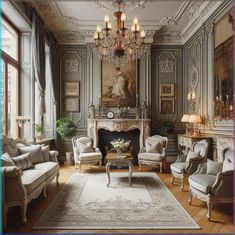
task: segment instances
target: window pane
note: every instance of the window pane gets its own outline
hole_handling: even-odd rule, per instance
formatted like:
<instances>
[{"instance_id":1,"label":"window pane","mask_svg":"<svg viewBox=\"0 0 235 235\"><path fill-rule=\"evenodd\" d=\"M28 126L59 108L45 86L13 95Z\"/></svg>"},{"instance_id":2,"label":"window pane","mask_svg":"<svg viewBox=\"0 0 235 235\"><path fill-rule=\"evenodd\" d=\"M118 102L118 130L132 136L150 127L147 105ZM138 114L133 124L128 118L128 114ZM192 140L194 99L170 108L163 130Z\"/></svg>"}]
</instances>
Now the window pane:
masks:
<instances>
[{"instance_id":1,"label":"window pane","mask_svg":"<svg viewBox=\"0 0 235 235\"><path fill-rule=\"evenodd\" d=\"M5 90L5 83L6 79L5 72L5 61L2 60L2 64L1 62L2 68L2 80L1 95L2 99L1 103L2 107L2 133L6 135L7 134L6 131L6 122L5 117L6 109Z\"/></svg>"},{"instance_id":2,"label":"window pane","mask_svg":"<svg viewBox=\"0 0 235 235\"><path fill-rule=\"evenodd\" d=\"M18 61L18 35L16 31L4 20L2 20L2 50L8 54L16 60Z\"/></svg>"},{"instance_id":3,"label":"window pane","mask_svg":"<svg viewBox=\"0 0 235 235\"><path fill-rule=\"evenodd\" d=\"M18 94L18 70L12 66L10 65L8 65L8 92L7 97L8 111L7 109L8 119L7 132L9 136L13 137L17 137L18 135L17 125L16 121L16 117L18 113L18 98L17 100Z\"/></svg>"}]
</instances>

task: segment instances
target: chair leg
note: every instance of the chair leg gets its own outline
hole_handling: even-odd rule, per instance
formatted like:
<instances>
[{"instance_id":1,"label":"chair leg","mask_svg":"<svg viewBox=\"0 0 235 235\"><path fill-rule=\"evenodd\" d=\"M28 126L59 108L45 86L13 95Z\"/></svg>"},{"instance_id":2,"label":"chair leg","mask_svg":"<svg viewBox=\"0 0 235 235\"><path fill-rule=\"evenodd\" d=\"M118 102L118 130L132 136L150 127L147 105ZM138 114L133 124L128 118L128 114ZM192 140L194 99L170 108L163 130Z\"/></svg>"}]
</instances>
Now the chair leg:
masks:
<instances>
[{"instance_id":1,"label":"chair leg","mask_svg":"<svg viewBox=\"0 0 235 235\"><path fill-rule=\"evenodd\" d=\"M181 179L181 190L184 191L184 175Z\"/></svg>"},{"instance_id":2,"label":"chair leg","mask_svg":"<svg viewBox=\"0 0 235 235\"><path fill-rule=\"evenodd\" d=\"M59 185L59 171L56 176L56 184L58 188Z\"/></svg>"},{"instance_id":3,"label":"chair leg","mask_svg":"<svg viewBox=\"0 0 235 235\"><path fill-rule=\"evenodd\" d=\"M192 193L190 189L189 190L189 200L188 200L190 205L192 205Z\"/></svg>"},{"instance_id":4,"label":"chair leg","mask_svg":"<svg viewBox=\"0 0 235 235\"><path fill-rule=\"evenodd\" d=\"M99 162L99 167L103 166L102 165L102 161Z\"/></svg>"},{"instance_id":5,"label":"chair leg","mask_svg":"<svg viewBox=\"0 0 235 235\"><path fill-rule=\"evenodd\" d=\"M23 203L21 204L21 208L22 220L25 225L27 221L26 213L27 211L27 203Z\"/></svg>"},{"instance_id":6,"label":"chair leg","mask_svg":"<svg viewBox=\"0 0 235 235\"><path fill-rule=\"evenodd\" d=\"M162 173L162 167L163 163L161 161L160 166L160 173Z\"/></svg>"},{"instance_id":7,"label":"chair leg","mask_svg":"<svg viewBox=\"0 0 235 235\"><path fill-rule=\"evenodd\" d=\"M138 165L139 163L139 172L141 169L141 163L139 161Z\"/></svg>"},{"instance_id":8,"label":"chair leg","mask_svg":"<svg viewBox=\"0 0 235 235\"><path fill-rule=\"evenodd\" d=\"M207 209L208 207L207 217L209 221L211 220L212 210L212 201L210 196L207 201Z\"/></svg>"},{"instance_id":9,"label":"chair leg","mask_svg":"<svg viewBox=\"0 0 235 235\"><path fill-rule=\"evenodd\" d=\"M174 176L172 176L171 183L172 184L174 184L174 178L175 180Z\"/></svg>"}]
</instances>

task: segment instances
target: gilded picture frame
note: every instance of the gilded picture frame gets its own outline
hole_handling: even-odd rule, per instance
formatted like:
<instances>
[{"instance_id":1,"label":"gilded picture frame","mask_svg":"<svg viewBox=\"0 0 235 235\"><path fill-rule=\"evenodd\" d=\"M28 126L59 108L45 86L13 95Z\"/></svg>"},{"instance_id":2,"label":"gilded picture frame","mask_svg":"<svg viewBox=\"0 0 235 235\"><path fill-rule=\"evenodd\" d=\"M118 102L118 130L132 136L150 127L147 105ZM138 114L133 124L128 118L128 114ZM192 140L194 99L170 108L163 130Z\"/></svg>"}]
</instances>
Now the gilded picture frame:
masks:
<instances>
[{"instance_id":1,"label":"gilded picture frame","mask_svg":"<svg viewBox=\"0 0 235 235\"><path fill-rule=\"evenodd\" d=\"M174 83L161 83L160 86L160 96L165 97L174 97L175 93L174 88Z\"/></svg>"},{"instance_id":2,"label":"gilded picture frame","mask_svg":"<svg viewBox=\"0 0 235 235\"><path fill-rule=\"evenodd\" d=\"M174 98L161 98L160 101L160 114L174 114L175 112L174 102L175 102Z\"/></svg>"},{"instance_id":3,"label":"gilded picture frame","mask_svg":"<svg viewBox=\"0 0 235 235\"><path fill-rule=\"evenodd\" d=\"M64 89L65 95L66 96L72 97L71 96L75 97L79 97L80 95L80 86L79 81L65 81L64 85L65 85Z\"/></svg>"}]
</instances>

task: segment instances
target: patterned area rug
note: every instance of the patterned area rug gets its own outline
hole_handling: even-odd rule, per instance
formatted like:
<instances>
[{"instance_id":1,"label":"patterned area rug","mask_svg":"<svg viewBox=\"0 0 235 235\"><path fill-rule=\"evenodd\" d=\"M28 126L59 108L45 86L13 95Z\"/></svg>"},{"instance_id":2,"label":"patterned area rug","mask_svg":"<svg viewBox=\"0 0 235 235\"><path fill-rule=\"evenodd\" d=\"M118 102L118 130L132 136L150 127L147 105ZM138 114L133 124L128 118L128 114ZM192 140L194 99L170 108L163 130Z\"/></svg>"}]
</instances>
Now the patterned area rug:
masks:
<instances>
[{"instance_id":1,"label":"patterned area rug","mask_svg":"<svg viewBox=\"0 0 235 235\"><path fill-rule=\"evenodd\" d=\"M111 172L111 183L109 187L106 186L107 182L107 175L104 173L86 174L74 173L68 181L64 188L60 192L55 200L51 204L37 222L33 229L198 229L200 228L185 210L155 173L134 173L132 180L133 186L129 187L128 182L127 173L123 172L115 173Z\"/></svg>"}]
</instances>

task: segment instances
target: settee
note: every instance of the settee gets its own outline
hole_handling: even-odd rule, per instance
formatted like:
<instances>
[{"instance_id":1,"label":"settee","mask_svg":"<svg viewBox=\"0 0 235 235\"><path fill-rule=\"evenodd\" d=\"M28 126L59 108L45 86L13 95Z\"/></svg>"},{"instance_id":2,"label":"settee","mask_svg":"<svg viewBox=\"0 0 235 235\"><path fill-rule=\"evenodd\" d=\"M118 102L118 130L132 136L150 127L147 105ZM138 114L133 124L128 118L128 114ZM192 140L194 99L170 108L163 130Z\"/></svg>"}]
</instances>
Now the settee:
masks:
<instances>
[{"instance_id":1,"label":"settee","mask_svg":"<svg viewBox=\"0 0 235 235\"><path fill-rule=\"evenodd\" d=\"M2 165L1 169L2 175L2 187L3 219L3 227L6 227L6 216L8 208L14 206L20 206L21 208L23 224L27 222L26 213L28 204L31 200L36 198L43 192L44 197L46 197L46 188L55 178L58 187L59 170L59 166L57 158L59 152L55 151L49 151L49 146L34 145L30 145L19 139L12 139L2 135L2 155L1 159Z\"/></svg>"}]
</instances>

